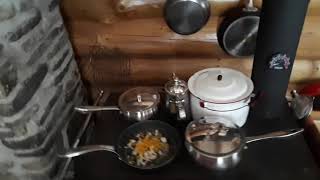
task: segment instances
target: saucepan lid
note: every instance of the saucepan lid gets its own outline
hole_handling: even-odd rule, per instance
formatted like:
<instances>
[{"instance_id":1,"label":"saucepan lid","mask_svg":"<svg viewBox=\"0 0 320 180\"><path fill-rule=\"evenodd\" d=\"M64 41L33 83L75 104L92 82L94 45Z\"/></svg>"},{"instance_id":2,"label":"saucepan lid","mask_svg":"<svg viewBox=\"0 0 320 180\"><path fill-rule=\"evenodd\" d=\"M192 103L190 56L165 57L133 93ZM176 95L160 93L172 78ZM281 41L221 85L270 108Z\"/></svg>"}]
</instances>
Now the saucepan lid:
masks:
<instances>
[{"instance_id":1,"label":"saucepan lid","mask_svg":"<svg viewBox=\"0 0 320 180\"><path fill-rule=\"evenodd\" d=\"M249 97L252 93L254 88L252 80L242 73L238 71L232 69L224 68L211 68L205 69L200 71L196 73L189 79L188 84L189 89L192 94L197 97L205 101L216 103L230 103L240 101Z\"/></svg>"},{"instance_id":2,"label":"saucepan lid","mask_svg":"<svg viewBox=\"0 0 320 180\"><path fill-rule=\"evenodd\" d=\"M186 140L192 147L201 152L208 155L220 156L232 153L236 151L240 148L245 144L245 139L243 134L239 127L231 121L225 118L221 117L211 116L213 117L206 117L196 121L191 122L188 126L186 130L185 137L186 135Z\"/></svg>"},{"instance_id":3,"label":"saucepan lid","mask_svg":"<svg viewBox=\"0 0 320 180\"><path fill-rule=\"evenodd\" d=\"M146 110L150 108L154 107L158 105L160 101L160 96L158 92L155 89L146 87L136 87L138 88L133 88L128 90L122 94L121 95L118 103L122 111L126 111L133 112Z\"/></svg>"}]
</instances>

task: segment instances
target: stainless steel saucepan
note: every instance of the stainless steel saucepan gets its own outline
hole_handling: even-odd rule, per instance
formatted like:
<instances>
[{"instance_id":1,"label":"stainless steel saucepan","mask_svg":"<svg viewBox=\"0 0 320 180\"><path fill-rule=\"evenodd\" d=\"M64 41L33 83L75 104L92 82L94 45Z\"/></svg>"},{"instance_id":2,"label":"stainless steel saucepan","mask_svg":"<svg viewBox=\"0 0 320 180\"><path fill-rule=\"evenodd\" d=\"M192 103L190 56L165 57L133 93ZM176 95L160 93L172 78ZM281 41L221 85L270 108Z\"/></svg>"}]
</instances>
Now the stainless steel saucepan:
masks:
<instances>
[{"instance_id":1,"label":"stainless steel saucepan","mask_svg":"<svg viewBox=\"0 0 320 180\"><path fill-rule=\"evenodd\" d=\"M293 129L281 131L277 131L257 136L249 137L245 137L244 134L240 128L232 122L226 119L219 117L206 117L208 118L195 121L191 122L188 126L186 130L186 139L185 144L188 151L195 161L204 166L210 169L217 170L223 170L234 167L240 162L242 155L243 150L247 144L263 140L272 139L284 139L301 133L304 129Z\"/></svg>"},{"instance_id":2,"label":"stainless steel saucepan","mask_svg":"<svg viewBox=\"0 0 320 180\"><path fill-rule=\"evenodd\" d=\"M159 94L155 89L143 87L138 87L136 88L130 89L122 94L121 95L118 101L118 103L119 107L115 106L80 106L75 108L76 111L84 113L94 112L101 111L120 111L124 116L125 117L130 120L141 121L150 119L153 115L157 113L160 100L160 96Z\"/></svg>"}]
</instances>

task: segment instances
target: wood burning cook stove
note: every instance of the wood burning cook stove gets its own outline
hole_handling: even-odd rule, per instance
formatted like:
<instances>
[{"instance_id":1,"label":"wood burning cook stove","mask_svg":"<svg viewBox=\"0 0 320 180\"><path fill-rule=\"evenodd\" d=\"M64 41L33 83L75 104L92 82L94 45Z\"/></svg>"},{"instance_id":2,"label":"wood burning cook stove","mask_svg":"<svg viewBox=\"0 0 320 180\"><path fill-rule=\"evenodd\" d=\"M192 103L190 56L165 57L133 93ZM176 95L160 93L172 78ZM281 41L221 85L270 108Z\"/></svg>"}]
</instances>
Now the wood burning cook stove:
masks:
<instances>
[{"instance_id":1,"label":"wood burning cook stove","mask_svg":"<svg viewBox=\"0 0 320 180\"><path fill-rule=\"evenodd\" d=\"M261 112L257 118L257 119L276 118L280 117L283 105L287 103L285 97L289 80L294 62L298 45L306 14L308 8L309 0L298 0L294 1L290 0L264 0L262 8L258 35L252 73L252 79L254 83L257 96L256 110Z\"/></svg>"}]
</instances>

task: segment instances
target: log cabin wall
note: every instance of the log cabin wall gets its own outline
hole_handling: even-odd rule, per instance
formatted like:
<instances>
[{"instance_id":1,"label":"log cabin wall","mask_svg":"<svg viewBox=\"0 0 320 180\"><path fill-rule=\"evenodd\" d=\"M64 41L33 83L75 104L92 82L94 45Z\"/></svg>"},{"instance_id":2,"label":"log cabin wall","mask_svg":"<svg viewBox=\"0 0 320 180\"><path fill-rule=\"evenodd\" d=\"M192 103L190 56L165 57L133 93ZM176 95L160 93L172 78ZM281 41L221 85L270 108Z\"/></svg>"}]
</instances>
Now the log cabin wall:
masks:
<instances>
[{"instance_id":1,"label":"log cabin wall","mask_svg":"<svg viewBox=\"0 0 320 180\"><path fill-rule=\"evenodd\" d=\"M223 19L226 11L243 6L244 2L239 0L211 0L212 15L207 25L198 33L188 36L182 36L174 33L167 26L162 16L162 8L165 0L81 0L63 0L62 9L82 73L84 80L90 88L110 89L114 91L138 85L145 85L162 86L174 71L178 76L186 80L197 71L209 67L230 67L241 71L250 76L252 65L252 58L235 58L226 54L218 45L216 34L219 24ZM289 87L298 89L305 84L320 79L320 0L311 0L302 35ZM255 0L254 5L261 7L262 0Z\"/></svg>"}]
</instances>

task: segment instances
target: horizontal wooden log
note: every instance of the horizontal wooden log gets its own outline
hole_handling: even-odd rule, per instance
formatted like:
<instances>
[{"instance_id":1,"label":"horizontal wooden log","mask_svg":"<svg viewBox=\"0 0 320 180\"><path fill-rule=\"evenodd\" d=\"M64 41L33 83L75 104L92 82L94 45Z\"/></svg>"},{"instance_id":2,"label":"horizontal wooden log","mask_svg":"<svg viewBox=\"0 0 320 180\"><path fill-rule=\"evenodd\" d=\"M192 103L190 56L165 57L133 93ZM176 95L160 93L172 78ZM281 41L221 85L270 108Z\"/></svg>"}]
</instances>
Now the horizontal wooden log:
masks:
<instances>
[{"instance_id":1,"label":"horizontal wooden log","mask_svg":"<svg viewBox=\"0 0 320 180\"><path fill-rule=\"evenodd\" d=\"M88 20L100 22L100 23L111 24L120 20L115 9L113 0L63 0L65 1L61 1L61 8L64 19L71 21L78 20Z\"/></svg>"},{"instance_id":2,"label":"horizontal wooden log","mask_svg":"<svg viewBox=\"0 0 320 180\"><path fill-rule=\"evenodd\" d=\"M100 45L105 46L111 49L116 48L120 49L125 53L129 54L152 55L160 55L195 56L221 59L226 58L232 58L224 52L221 49L217 41L216 31L221 18L216 17L205 26L204 29L197 33L189 36L183 36L175 34L169 29L161 18L141 19L135 20L121 21L112 25L108 25L91 21L84 21L68 22L68 27L75 48L79 54L88 54L88 47L94 45ZM300 42L299 48L296 55L300 58L311 59L320 59L320 52L317 47L320 47L320 16L309 16L306 20Z\"/></svg>"},{"instance_id":3,"label":"horizontal wooden log","mask_svg":"<svg viewBox=\"0 0 320 180\"><path fill-rule=\"evenodd\" d=\"M202 69L213 67L225 67L238 70L249 76L251 75L252 64L253 60L251 58L247 59L223 59L201 58L193 58L159 57L147 58L130 56L116 53L111 56L105 57L96 56L91 59L81 58L79 60L83 76L86 81L93 82L99 84L104 84L121 85L125 84L130 85L147 85L158 86L164 84L170 77L173 72L183 79L187 80L194 73ZM290 82L293 83L308 83L308 82L320 80L320 59L318 60L297 59L294 65L293 71Z\"/></svg>"},{"instance_id":4,"label":"horizontal wooden log","mask_svg":"<svg viewBox=\"0 0 320 180\"><path fill-rule=\"evenodd\" d=\"M143 0L145 1L137 0L116 0L115 2L116 6L115 8L117 12L122 13L127 13L127 17L144 17L142 18L161 16L162 14L163 7L166 0ZM223 15L230 9L239 8L244 7L245 3L246 0L208 0L211 6L211 11L213 16L219 16ZM320 1L318 0L311 0L310 5L309 3L308 15L320 15L319 8L320 10ZM254 6L259 8L260 10L262 5L262 0L254 0ZM139 16L136 15L139 14Z\"/></svg>"},{"instance_id":5,"label":"horizontal wooden log","mask_svg":"<svg viewBox=\"0 0 320 180\"><path fill-rule=\"evenodd\" d=\"M68 19L75 20L80 20L89 19L97 21L104 23L111 23L116 22L122 19L131 19L142 18L161 17L162 13L163 4L166 0L145 0L145 4L138 3L140 4L133 6L131 2L136 0L75 0L66 0L61 3L64 16ZM244 5L243 0L209 0L211 4L212 14L214 16L221 16L230 9L234 8L238 8ZM311 0L309 6L308 15L311 16L320 15L320 0ZM255 0L255 6L261 7L262 0ZM159 1L159 3L155 5L154 1Z\"/></svg>"}]
</instances>

